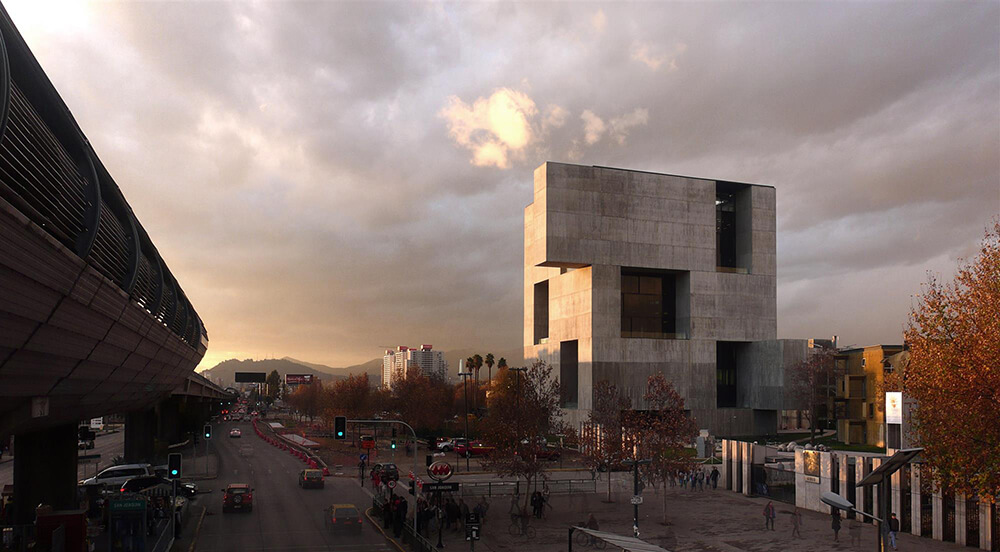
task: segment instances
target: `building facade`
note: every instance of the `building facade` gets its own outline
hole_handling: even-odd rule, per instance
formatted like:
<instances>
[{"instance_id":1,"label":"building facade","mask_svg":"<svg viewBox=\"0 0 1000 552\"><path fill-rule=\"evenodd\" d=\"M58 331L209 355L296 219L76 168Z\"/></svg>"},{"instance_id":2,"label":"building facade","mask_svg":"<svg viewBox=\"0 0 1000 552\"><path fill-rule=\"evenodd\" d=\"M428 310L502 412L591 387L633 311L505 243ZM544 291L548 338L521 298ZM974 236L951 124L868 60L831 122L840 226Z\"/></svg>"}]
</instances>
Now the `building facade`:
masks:
<instances>
[{"instance_id":1,"label":"building facade","mask_svg":"<svg viewBox=\"0 0 1000 552\"><path fill-rule=\"evenodd\" d=\"M534 171L534 201L525 208L524 337L525 359L542 359L553 366L563 388L561 403L570 423L584 423L592 406L592 384L606 379L626 392L634 408L642 409L647 377L660 371L675 386L700 426L722 436L775 433L781 410L798 407L785 402L786 368L806 358L807 340L776 340L776 244L775 191L773 187L601 167L546 163Z\"/></svg>"},{"instance_id":2,"label":"building facade","mask_svg":"<svg viewBox=\"0 0 1000 552\"><path fill-rule=\"evenodd\" d=\"M382 386L391 389L395 378L407 373L413 369L419 369L429 376L443 379L447 379L448 374L447 370L448 366L441 351L434 351L431 345L425 344L418 348L413 348L405 346L398 346L395 350L387 349L383 358L382 379Z\"/></svg>"},{"instance_id":3,"label":"building facade","mask_svg":"<svg viewBox=\"0 0 1000 552\"><path fill-rule=\"evenodd\" d=\"M892 369L891 363L887 366L886 360L903 351L903 345L873 345L875 346L841 349L835 357L838 364L838 370L843 376L838 383L836 404L837 432L838 440L846 444L862 444L881 447L886 446L885 423L885 401L883 384L886 371Z\"/></svg>"}]
</instances>

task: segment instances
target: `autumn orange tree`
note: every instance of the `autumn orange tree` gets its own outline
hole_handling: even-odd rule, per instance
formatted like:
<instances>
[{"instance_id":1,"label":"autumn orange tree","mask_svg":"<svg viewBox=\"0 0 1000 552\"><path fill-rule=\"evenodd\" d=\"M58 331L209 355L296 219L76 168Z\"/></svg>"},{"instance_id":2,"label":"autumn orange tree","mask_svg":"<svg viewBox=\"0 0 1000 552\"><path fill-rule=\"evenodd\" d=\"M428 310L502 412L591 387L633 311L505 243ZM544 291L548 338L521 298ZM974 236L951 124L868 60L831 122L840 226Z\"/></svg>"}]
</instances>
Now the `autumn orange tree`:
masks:
<instances>
[{"instance_id":1,"label":"autumn orange tree","mask_svg":"<svg viewBox=\"0 0 1000 552\"><path fill-rule=\"evenodd\" d=\"M321 412L323 408L325 395L323 389L323 384L318 378L314 378L311 383L299 385L295 391L288 399L289 404L302 416L308 417L311 423Z\"/></svg>"},{"instance_id":2,"label":"autumn orange tree","mask_svg":"<svg viewBox=\"0 0 1000 552\"><path fill-rule=\"evenodd\" d=\"M481 422L482 434L490 436L487 444L494 446L495 450L483 459L483 466L501 476L524 478L528 490L533 482L545 477L545 461L537 456L538 451L543 447L547 436L570 433L569 427L560 419L562 414L559 404L560 392L559 383L552 373L552 367L538 359L525 371L521 373L511 369L499 371L495 380L488 413ZM527 508L530 493L525 491L523 508Z\"/></svg>"},{"instance_id":3,"label":"autumn orange tree","mask_svg":"<svg viewBox=\"0 0 1000 552\"><path fill-rule=\"evenodd\" d=\"M373 391L369 383L368 374L361 374L352 374L327 388L327 396L323 413L328 424L332 423L334 416L341 415L353 418L368 418L375 412L372 397Z\"/></svg>"},{"instance_id":4,"label":"autumn orange tree","mask_svg":"<svg viewBox=\"0 0 1000 552\"><path fill-rule=\"evenodd\" d=\"M912 428L937 483L945 488L994 502L1000 494L1000 218L986 232L976 259L961 262L954 280L946 282L930 277L911 312L905 336L911 358L903 376L903 391L916 403L911 412Z\"/></svg>"},{"instance_id":5,"label":"autumn orange tree","mask_svg":"<svg viewBox=\"0 0 1000 552\"><path fill-rule=\"evenodd\" d=\"M443 424L448 412L452 411L453 393L451 385L442 380L430 377L418 369L412 369L403 374L401 370L395 375L392 390L392 403L402 420L410 424L417 431L425 433L439 430Z\"/></svg>"},{"instance_id":6,"label":"autumn orange tree","mask_svg":"<svg viewBox=\"0 0 1000 552\"><path fill-rule=\"evenodd\" d=\"M669 478L676 477L678 473L690 470L693 465L693 458L685 451L697 436L697 424L685 410L684 400L662 373L657 373L648 377L646 391L643 397L646 409L629 411L625 419L626 452L630 454L632 460L649 459L650 463L642 467L643 474L655 484L665 485ZM662 492L662 522L667 524L667 492Z\"/></svg>"},{"instance_id":7,"label":"autumn orange tree","mask_svg":"<svg viewBox=\"0 0 1000 552\"><path fill-rule=\"evenodd\" d=\"M593 407L588 416L588 423L584 425L579 438L585 464L593 470L606 469L609 473L607 480L607 502L612 502L612 489L610 471L626 459L626 452L623 446L623 436L626 413L631 407L631 401L621 393L618 387L603 379L593 386Z\"/></svg>"}]
</instances>

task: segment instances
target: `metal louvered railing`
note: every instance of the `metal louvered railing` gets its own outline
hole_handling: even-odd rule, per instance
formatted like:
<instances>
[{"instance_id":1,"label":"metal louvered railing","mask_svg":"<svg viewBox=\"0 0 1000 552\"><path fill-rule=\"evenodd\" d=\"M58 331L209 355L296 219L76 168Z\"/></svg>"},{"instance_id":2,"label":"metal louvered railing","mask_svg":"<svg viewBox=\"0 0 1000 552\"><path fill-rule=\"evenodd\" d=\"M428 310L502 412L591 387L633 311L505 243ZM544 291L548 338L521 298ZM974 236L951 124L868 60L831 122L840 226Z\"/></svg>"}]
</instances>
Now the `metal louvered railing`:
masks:
<instances>
[{"instance_id":1,"label":"metal louvered railing","mask_svg":"<svg viewBox=\"0 0 1000 552\"><path fill-rule=\"evenodd\" d=\"M113 178L108 173L4 10L0 6L0 197L126 292L135 303L187 344L196 349L208 341L204 326L125 200Z\"/></svg>"}]
</instances>

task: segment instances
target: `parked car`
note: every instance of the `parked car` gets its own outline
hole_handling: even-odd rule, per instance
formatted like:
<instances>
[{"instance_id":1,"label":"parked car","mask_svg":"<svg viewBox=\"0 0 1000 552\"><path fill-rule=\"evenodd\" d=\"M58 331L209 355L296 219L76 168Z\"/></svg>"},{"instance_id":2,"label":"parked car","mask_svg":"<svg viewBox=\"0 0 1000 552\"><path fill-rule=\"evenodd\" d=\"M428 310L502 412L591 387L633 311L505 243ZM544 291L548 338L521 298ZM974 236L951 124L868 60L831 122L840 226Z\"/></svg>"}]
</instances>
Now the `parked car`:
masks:
<instances>
[{"instance_id":1,"label":"parked car","mask_svg":"<svg viewBox=\"0 0 1000 552\"><path fill-rule=\"evenodd\" d=\"M392 463L378 463L373 466L372 471L373 474L378 474L381 481L399 481L399 472L397 466Z\"/></svg>"},{"instance_id":2,"label":"parked car","mask_svg":"<svg viewBox=\"0 0 1000 552\"><path fill-rule=\"evenodd\" d=\"M110 467L100 472L94 477L83 480L78 483L81 485L105 485L113 489L119 489L123 483L129 479L137 477L154 475L153 471L149 464L125 464Z\"/></svg>"},{"instance_id":3,"label":"parked car","mask_svg":"<svg viewBox=\"0 0 1000 552\"><path fill-rule=\"evenodd\" d=\"M454 450L457 453L462 456L471 457L485 456L495 451L495 447L487 445L479 441L473 441L465 445L457 445Z\"/></svg>"},{"instance_id":4,"label":"parked car","mask_svg":"<svg viewBox=\"0 0 1000 552\"><path fill-rule=\"evenodd\" d=\"M539 459L543 459L555 461L559 460L561 456L560 449L556 448L541 448L535 451L536 457Z\"/></svg>"},{"instance_id":5,"label":"parked car","mask_svg":"<svg viewBox=\"0 0 1000 552\"><path fill-rule=\"evenodd\" d=\"M242 511L251 512L253 508L253 498L252 489L249 484L243 483L234 483L222 490L224 492L223 503L223 513L235 511Z\"/></svg>"},{"instance_id":6,"label":"parked car","mask_svg":"<svg viewBox=\"0 0 1000 552\"><path fill-rule=\"evenodd\" d=\"M321 489L325 487L322 471L317 469L304 469L299 472L298 480L298 485L302 488L319 488Z\"/></svg>"},{"instance_id":7,"label":"parked car","mask_svg":"<svg viewBox=\"0 0 1000 552\"><path fill-rule=\"evenodd\" d=\"M172 481L156 475L148 476L135 477L124 482L120 488L120 492L125 493L131 492L135 493L150 494L150 491L157 489L168 494L172 489ZM197 485L193 483L186 483L178 482L178 494L192 499L197 493Z\"/></svg>"},{"instance_id":8,"label":"parked car","mask_svg":"<svg viewBox=\"0 0 1000 552\"><path fill-rule=\"evenodd\" d=\"M94 440L89 439L85 440L78 440L78 449L83 450L87 450L92 449L96 446Z\"/></svg>"},{"instance_id":9,"label":"parked car","mask_svg":"<svg viewBox=\"0 0 1000 552\"><path fill-rule=\"evenodd\" d=\"M363 529L363 522L360 510L352 504L334 504L327 509L326 522L333 532L351 532L359 535Z\"/></svg>"},{"instance_id":10,"label":"parked car","mask_svg":"<svg viewBox=\"0 0 1000 552\"><path fill-rule=\"evenodd\" d=\"M451 439L447 439L437 444L437 450L444 452L449 452L454 451L456 447L460 445L464 446L468 444L468 440L464 438L453 438Z\"/></svg>"},{"instance_id":11,"label":"parked car","mask_svg":"<svg viewBox=\"0 0 1000 552\"><path fill-rule=\"evenodd\" d=\"M234 428L229 433L230 438L241 438L242 433L240 429Z\"/></svg>"}]
</instances>

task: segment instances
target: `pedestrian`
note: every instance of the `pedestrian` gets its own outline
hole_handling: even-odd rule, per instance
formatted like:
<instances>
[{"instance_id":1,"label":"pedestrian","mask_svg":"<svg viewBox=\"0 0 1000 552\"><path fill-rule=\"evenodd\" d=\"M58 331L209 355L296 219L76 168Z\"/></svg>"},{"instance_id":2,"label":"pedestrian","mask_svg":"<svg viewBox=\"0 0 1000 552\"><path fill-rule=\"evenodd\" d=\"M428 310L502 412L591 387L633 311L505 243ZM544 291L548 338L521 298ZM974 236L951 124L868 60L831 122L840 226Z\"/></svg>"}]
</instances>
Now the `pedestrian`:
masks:
<instances>
[{"instance_id":1,"label":"pedestrian","mask_svg":"<svg viewBox=\"0 0 1000 552\"><path fill-rule=\"evenodd\" d=\"M685 471L680 474L681 487L685 489L687 488L687 483L688 475Z\"/></svg>"},{"instance_id":2,"label":"pedestrian","mask_svg":"<svg viewBox=\"0 0 1000 552\"><path fill-rule=\"evenodd\" d=\"M509 508L509 514L511 518L512 523L516 522L518 516L520 511L519 504L520 499L519 495L516 491L511 497Z\"/></svg>"},{"instance_id":3,"label":"pedestrian","mask_svg":"<svg viewBox=\"0 0 1000 552\"><path fill-rule=\"evenodd\" d=\"M699 491L704 491L705 475L705 474L703 470L699 468L697 474L698 483L699 487Z\"/></svg>"},{"instance_id":4,"label":"pedestrian","mask_svg":"<svg viewBox=\"0 0 1000 552\"><path fill-rule=\"evenodd\" d=\"M586 528L596 531L600 531L598 521L593 513L590 513L587 520L586 524ZM595 537L591 537L590 544L593 545L596 541Z\"/></svg>"},{"instance_id":5,"label":"pedestrian","mask_svg":"<svg viewBox=\"0 0 1000 552\"><path fill-rule=\"evenodd\" d=\"M392 499L387 499L383 504L382 510L383 522L383 528L388 529L390 525L392 517Z\"/></svg>"},{"instance_id":6,"label":"pedestrian","mask_svg":"<svg viewBox=\"0 0 1000 552\"><path fill-rule=\"evenodd\" d=\"M668 480L670 488L676 487L676 476L677 476L676 472L669 474Z\"/></svg>"},{"instance_id":7,"label":"pedestrian","mask_svg":"<svg viewBox=\"0 0 1000 552\"><path fill-rule=\"evenodd\" d=\"M474 507L473 511L479 515L480 521L481 524L485 524L485 520L489 507L488 503L485 496L482 496L480 502Z\"/></svg>"},{"instance_id":8,"label":"pedestrian","mask_svg":"<svg viewBox=\"0 0 1000 552\"><path fill-rule=\"evenodd\" d=\"M765 506L763 512L765 519L765 529L766 531L769 527L773 532L774 528L774 521L776 514L775 509L772 502L770 500Z\"/></svg>"},{"instance_id":9,"label":"pedestrian","mask_svg":"<svg viewBox=\"0 0 1000 552\"><path fill-rule=\"evenodd\" d=\"M851 544L852 548L857 547L861 548L861 538L862 524L856 520L852 519L849 524L849 532L851 539Z\"/></svg>"},{"instance_id":10,"label":"pedestrian","mask_svg":"<svg viewBox=\"0 0 1000 552\"><path fill-rule=\"evenodd\" d=\"M796 506L792 514L792 538L801 538L800 528L801 520L801 514L798 507Z\"/></svg>"},{"instance_id":11,"label":"pedestrian","mask_svg":"<svg viewBox=\"0 0 1000 552\"><path fill-rule=\"evenodd\" d=\"M532 515L535 517L540 519L541 515L541 496L540 492L536 491L532 495L530 501L532 508Z\"/></svg>"},{"instance_id":12,"label":"pedestrian","mask_svg":"<svg viewBox=\"0 0 1000 552\"><path fill-rule=\"evenodd\" d=\"M458 502L460 517L460 522L463 528L466 526L466 522L468 515L470 511L468 505L465 503L463 498L459 498Z\"/></svg>"},{"instance_id":13,"label":"pedestrian","mask_svg":"<svg viewBox=\"0 0 1000 552\"><path fill-rule=\"evenodd\" d=\"M710 475L711 485L713 490L717 488L717 485L720 474L719 470L716 468L714 466Z\"/></svg>"},{"instance_id":14,"label":"pedestrian","mask_svg":"<svg viewBox=\"0 0 1000 552\"><path fill-rule=\"evenodd\" d=\"M834 534L834 541L839 543L839 531L841 527L841 520L838 508L837 510L835 507L832 511L832 519L831 526L833 530Z\"/></svg>"},{"instance_id":15,"label":"pedestrian","mask_svg":"<svg viewBox=\"0 0 1000 552\"><path fill-rule=\"evenodd\" d=\"M889 541L890 545L893 550L897 550L897 546L896 542L897 538L897 534L899 530L899 521L897 518L895 513L891 513L890 518L888 521L888 531Z\"/></svg>"}]
</instances>

